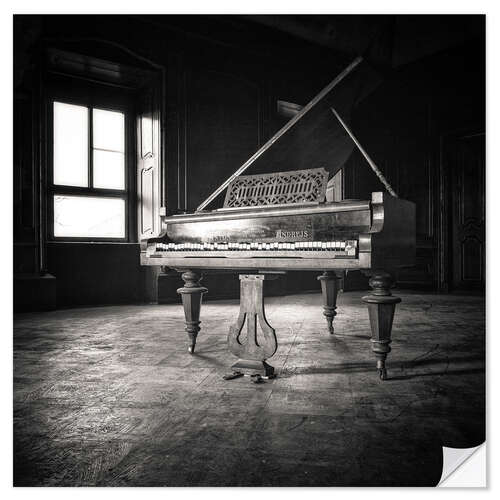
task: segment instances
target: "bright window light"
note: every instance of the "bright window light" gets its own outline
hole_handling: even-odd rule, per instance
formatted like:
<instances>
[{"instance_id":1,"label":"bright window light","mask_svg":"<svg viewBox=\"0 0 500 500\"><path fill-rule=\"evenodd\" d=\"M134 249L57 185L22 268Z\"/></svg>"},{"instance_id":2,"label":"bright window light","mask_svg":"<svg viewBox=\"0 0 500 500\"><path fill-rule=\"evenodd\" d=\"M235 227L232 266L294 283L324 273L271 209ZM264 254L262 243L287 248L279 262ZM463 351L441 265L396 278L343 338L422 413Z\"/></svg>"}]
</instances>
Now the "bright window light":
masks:
<instances>
[{"instance_id":1,"label":"bright window light","mask_svg":"<svg viewBox=\"0 0 500 500\"><path fill-rule=\"evenodd\" d=\"M123 153L110 151L106 151L94 149L93 153L94 167L93 185L97 188L120 189L125 189L125 178L124 155Z\"/></svg>"},{"instance_id":2,"label":"bright window light","mask_svg":"<svg viewBox=\"0 0 500 500\"><path fill-rule=\"evenodd\" d=\"M100 149L124 153L124 139L125 135L124 130L124 114L120 112L103 110L99 109L93 109L93 147L96 149Z\"/></svg>"},{"instance_id":3,"label":"bright window light","mask_svg":"<svg viewBox=\"0 0 500 500\"><path fill-rule=\"evenodd\" d=\"M88 186L88 107L74 105L58 102L54 102L53 107L54 129L54 134L53 138L54 144L53 150L54 154L53 160L54 180L54 184L59 185L86 187Z\"/></svg>"},{"instance_id":4,"label":"bright window light","mask_svg":"<svg viewBox=\"0 0 500 500\"><path fill-rule=\"evenodd\" d=\"M54 237L117 238L125 238L125 200L118 198L112 198L68 195L54 195Z\"/></svg>"}]
</instances>

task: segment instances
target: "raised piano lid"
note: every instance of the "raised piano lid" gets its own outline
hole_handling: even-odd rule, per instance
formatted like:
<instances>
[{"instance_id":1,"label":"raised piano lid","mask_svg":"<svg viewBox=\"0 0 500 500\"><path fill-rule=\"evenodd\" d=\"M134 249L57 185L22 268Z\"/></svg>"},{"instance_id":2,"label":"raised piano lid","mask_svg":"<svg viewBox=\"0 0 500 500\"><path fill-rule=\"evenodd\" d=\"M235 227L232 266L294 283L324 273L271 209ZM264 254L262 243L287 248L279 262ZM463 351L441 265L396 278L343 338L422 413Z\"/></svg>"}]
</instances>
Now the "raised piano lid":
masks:
<instances>
[{"instance_id":1,"label":"raised piano lid","mask_svg":"<svg viewBox=\"0 0 500 500\"><path fill-rule=\"evenodd\" d=\"M198 206L197 211L205 209L222 193L233 180L245 172L253 174L262 174L272 172L283 172L293 170L302 170L323 167L333 175L346 161L354 148L354 144L343 128L335 118L330 109L332 105L348 122L353 106L376 87L380 81L379 76L361 57L357 57L292 118L227 179L202 203Z\"/></svg>"}]
</instances>

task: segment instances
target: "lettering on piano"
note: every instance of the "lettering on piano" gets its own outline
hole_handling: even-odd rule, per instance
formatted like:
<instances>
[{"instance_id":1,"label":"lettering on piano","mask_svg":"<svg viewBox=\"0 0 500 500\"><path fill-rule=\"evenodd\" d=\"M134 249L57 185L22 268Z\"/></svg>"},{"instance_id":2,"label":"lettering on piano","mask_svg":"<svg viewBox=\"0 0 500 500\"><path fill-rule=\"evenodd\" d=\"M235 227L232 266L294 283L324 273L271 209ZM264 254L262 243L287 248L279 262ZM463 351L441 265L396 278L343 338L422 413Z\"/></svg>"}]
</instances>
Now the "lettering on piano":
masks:
<instances>
[{"instance_id":1,"label":"lettering on piano","mask_svg":"<svg viewBox=\"0 0 500 500\"><path fill-rule=\"evenodd\" d=\"M277 239L296 240L304 239L305 240L309 238L310 236L310 232L306 230L296 231L286 231L280 229L276 231L276 237Z\"/></svg>"}]
</instances>

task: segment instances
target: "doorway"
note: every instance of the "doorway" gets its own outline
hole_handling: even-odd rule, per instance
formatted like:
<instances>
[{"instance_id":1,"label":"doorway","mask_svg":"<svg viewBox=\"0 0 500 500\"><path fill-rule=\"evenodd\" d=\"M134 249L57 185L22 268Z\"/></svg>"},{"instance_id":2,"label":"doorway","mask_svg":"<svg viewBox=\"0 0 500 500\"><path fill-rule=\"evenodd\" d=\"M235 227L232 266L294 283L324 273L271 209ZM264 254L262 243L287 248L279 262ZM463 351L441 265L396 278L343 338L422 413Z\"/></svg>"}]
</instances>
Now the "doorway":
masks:
<instances>
[{"instance_id":1,"label":"doorway","mask_svg":"<svg viewBox=\"0 0 500 500\"><path fill-rule=\"evenodd\" d=\"M458 135L449 140L446 152L450 185L450 210L448 276L451 291L484 291L485 281L485 136L483 132L466 135Z\"/></svg>"}]
</instances>

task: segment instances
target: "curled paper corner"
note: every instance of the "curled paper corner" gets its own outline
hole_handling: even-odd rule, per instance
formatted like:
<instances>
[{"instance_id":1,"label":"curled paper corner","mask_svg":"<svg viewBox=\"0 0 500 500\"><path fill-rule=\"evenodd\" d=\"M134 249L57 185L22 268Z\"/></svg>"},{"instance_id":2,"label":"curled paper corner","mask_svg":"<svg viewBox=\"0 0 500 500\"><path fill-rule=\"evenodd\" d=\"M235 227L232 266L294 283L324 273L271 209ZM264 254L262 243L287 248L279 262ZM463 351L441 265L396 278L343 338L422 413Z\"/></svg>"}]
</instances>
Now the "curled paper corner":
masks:
<instances>
[{"instance_id":1,"label":"curled paper corner","mask_svg":"<svg viewBox=\"0 0 500 500\"><path fill-rule=\"evenodd\" d=\"M470 448L457 448L443 447L443 465L442 474L437 487L486 487L486 447L484 442L481 445Z\"/></svg>"}]
</instances>

